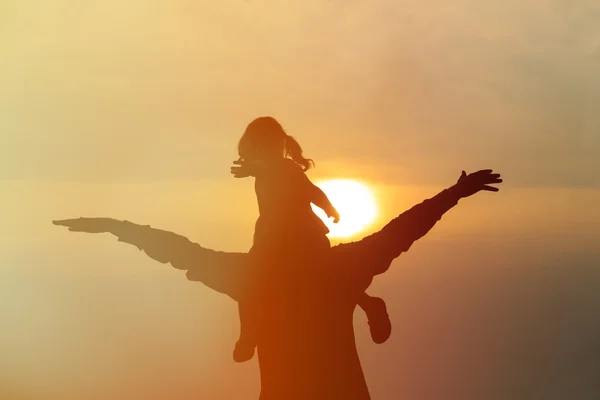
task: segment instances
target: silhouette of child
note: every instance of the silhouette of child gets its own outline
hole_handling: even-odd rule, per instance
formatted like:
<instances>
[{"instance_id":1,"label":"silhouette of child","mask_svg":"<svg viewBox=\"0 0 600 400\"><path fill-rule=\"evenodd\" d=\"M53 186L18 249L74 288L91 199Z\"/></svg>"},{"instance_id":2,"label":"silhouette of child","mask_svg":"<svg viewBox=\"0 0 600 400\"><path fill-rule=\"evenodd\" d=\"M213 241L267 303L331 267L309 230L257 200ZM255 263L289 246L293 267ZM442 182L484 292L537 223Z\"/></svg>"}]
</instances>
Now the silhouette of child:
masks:
<instances>
[{"instance_id":1,"label":"silhouette of child","mask_svg":"<svg viewBox=\"0 0 600 400\"><path fill-rule=\"evenodd\" d=\"M285 253L285 258L289 258L291 253L302 254L318 254L330 248L330 242L326 235L330 231L323 222L312 210L311 203L322 209L336 224L340 217L337 211L323 192L309 180L305 173L315 163L311 160L303 157L301 147L293 137L287 135L279 123L273 117L260 117L251 122L247 127L238 145L238 153L241 158L233 163L237 165L231 168L231 173L237 178L255 176L255 188L259 209L259 217L256 222L253 245L249 253L251 257L251 281L266 260L283 260L280 253ZM240 335L234 350L234 361L239 362L248 361L253 357L256 345L256 335L255 296L256 286L251 284L247 294L239 303ZM387 312L385 303L382 299L364 294L359 298L358 305L367 313L373 342L384 343L391 335L391 325Z\"/></svg>"}]
</instances>

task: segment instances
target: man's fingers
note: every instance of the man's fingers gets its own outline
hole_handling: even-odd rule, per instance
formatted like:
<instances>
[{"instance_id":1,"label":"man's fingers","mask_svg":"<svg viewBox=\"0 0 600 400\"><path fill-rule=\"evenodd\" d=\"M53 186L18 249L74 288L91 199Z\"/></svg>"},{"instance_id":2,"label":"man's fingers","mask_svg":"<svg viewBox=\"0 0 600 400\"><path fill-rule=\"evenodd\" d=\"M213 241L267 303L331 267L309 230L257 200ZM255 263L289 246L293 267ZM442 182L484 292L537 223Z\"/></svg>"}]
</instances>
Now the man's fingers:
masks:
<instances>
[{"instance_id":1,"label":"man's fingers","mask_svg":"<svg viewBox=\"0 0 600 400\"><path fill-rule=\"evenodd\" d=\"M74 219L53 221L54 225L64 226L68 228L68 230L72 232L76 232L97 233L108 232L120 222L113 219L107 218L78 218Z\"/></svg>"},{"instance_id":2,"label":"man's fingers","mask_svg":"<svg viewBox=\"0 0 600 400\"><path fill-rule=\"evenodd\" d=\"M486 191L497 192L499 191L499 188L494 187L486 185L485 184L482 188L482 190Z\"/></svg>"},{"instance_id":3,"label":"man's fingers","mask_svg":"<svg viewBox=\"0 0 600 400\"><path fill-rule=\"evenodd\" d=\"M487 184L492 183L498 183L502 182L501 175L498 173L491 173L491 170L484 170L476 172L470 175L474 181L480 181Z\"/></svg>"},{"instance_id":4,"label":"man's fingers","mask_svg":"<svg viewBox=\"0 0 600 400\"><path fill-rule=\"evenodd\" d=\"M503 181L502 179L498 178L494 178L492 179L487 179L482 183L487 184L495 184L502 183Z\"/></svg>"},{"instance_id":5,"label":"man's fingers","mask_svg":"<svg viewBox=\"0 0 600 400\"><path fill-rule=\"evenodd\" d=\"M62 226L71 226L75 223L76 223L81 219L67 219L65 220L54 220L51 222L55 225Z\"/></svg>"},{"instance_id":6,"label":"man's fingers","mask_svg":"<svg viewBox=\"0 0 600 400\"><path fill-rule=\"evenodd\" d=\"M498 184L503 182L499 173L493 173L494 170L488 169L477 171L466 176L465 179L461 174L461 180L464 178L464 184L477 190L489 191L492 192L498 192L499 189L490 185L494 184Z\"/></svg>"},{"instance_id":7,"label":"man's fingers","mask_svg":"<svg viewBox=\"0 0 600 400\"><path fill-rule=\"evenodd\" d=\"M68 231L73 232L87 232L89 233L100 232L100 231L96 229L92 229L88 228L88 229L82 227L70 226L68 229Z\"/></svg>"}]
</instances>

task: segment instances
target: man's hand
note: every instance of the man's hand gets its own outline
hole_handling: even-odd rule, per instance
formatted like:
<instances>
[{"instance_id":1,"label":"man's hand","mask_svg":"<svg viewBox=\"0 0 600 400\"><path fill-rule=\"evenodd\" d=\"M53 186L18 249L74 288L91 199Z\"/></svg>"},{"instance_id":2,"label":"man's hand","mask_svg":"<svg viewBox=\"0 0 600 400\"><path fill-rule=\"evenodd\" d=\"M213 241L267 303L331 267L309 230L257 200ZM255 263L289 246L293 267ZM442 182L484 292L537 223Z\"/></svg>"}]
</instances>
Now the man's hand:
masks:
<instances>
[{"instance_id":1,"label":"man's hand","mask_svg":"<svg viewBox=\"0 0 600 400\"><path fill-rule=\"evenodd\" d=\"M248 162L241 159L237 159L239 160L233 161L234 166L231 167L231 174L236 178L243 178L252 176L256 176L258 169L258 164Z\"/></svg>"},{"instance_id":2,"label":"man's hand","mask_svg":"<svg viewBox=\"0 0 600 400\"><path fill-rule=\"evenodd\" d=\"M64 226L70 229L68 230L74 232L97 233L113 232L115 227L119 225L122 222L109 218L82 218L75 219L55 220L51 222L55 225Z\"/></svg>"},{"instance_id":3,"label":"man's hand","mask_svg":"<svg viewBox=\"0 0 600 400\"><path fill-rule=\"evenodd\" d=\"M489 185L501 183L502 181L500 174L492 173L491 169L486 170L482 170L469 174L463 171L456 184L453 188L460 198L465 198L481 191L487 191L496 192L500 189Z\"/></svg>"}]
</instances>

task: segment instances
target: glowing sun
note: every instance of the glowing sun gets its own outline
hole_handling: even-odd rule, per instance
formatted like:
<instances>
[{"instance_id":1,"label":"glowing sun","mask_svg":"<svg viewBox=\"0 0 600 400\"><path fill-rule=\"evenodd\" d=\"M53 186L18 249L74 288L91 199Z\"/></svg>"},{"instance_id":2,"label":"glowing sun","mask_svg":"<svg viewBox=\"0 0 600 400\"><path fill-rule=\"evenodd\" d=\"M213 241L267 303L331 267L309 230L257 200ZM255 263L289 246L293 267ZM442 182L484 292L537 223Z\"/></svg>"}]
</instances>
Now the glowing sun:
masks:
<instances>
[{"instance_id":1,"label":"glowing sun","mask_svg":"<svg viewBox=\"0 0 600 400\"><path fill-rule=\"evenodd\" d=\"M355 180L328 180L315 183L327 196L340 215L340 221L335 225L332 220L327 218L326 214L320 209L313 205L313 210L325 223L330 230L329 236L333 238L346 238L361 232L374 222L377 215L377 206L375 198L371 190L365 185Z\"/></svg>"}]
</instances>

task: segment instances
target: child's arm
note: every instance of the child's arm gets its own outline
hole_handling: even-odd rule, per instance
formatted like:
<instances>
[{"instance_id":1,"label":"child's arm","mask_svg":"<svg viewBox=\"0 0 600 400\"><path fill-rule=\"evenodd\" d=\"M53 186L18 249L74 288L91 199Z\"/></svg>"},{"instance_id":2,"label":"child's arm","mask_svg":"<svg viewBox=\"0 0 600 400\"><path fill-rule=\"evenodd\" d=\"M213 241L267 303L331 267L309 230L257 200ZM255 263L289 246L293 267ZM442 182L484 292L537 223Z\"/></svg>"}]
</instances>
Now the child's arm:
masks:
<instances>
[{"instance_id":1,"label":"child's arm","mask_svg":"<svg viewBox=\"0 0 600 400\"><path fill-rule=\"evenodd\" d=\"M309 186L311 202L321 209L326 213L328 217L332 217L334 218L333 222L336 223L338 222L340 218L339 214L326 195L321 189L309 181L310 186Z\"/></svg>"},{"instance_id":2,"label":"child's arm","mask_svg":"<svg viewBox=\"0 0 600 400\"><path fill-rule=\"evenodd\" d=\"M332 204L324 192L318 187L312 183L305 173L294 163L291 160L289 164L291 166L290 173L287 178L295 182L302 191L307 193L311 203L322 209L328 217L333 218L333 222L335 223L339 222L340 217L338 212Z\"/></svg>"},{"instance_id":3,"label":"child's arm","mask_svg":"<svg viewBox=\"0 0 600 400\"><path fill-rule=\"evenodd\" d=\"M231 174L236 178L255 177L264 172L262 171L263 167L260 164L247 162L240 158L236 161L233 161L234 166L231 167Z\"/></svg>"}]
</instances>

